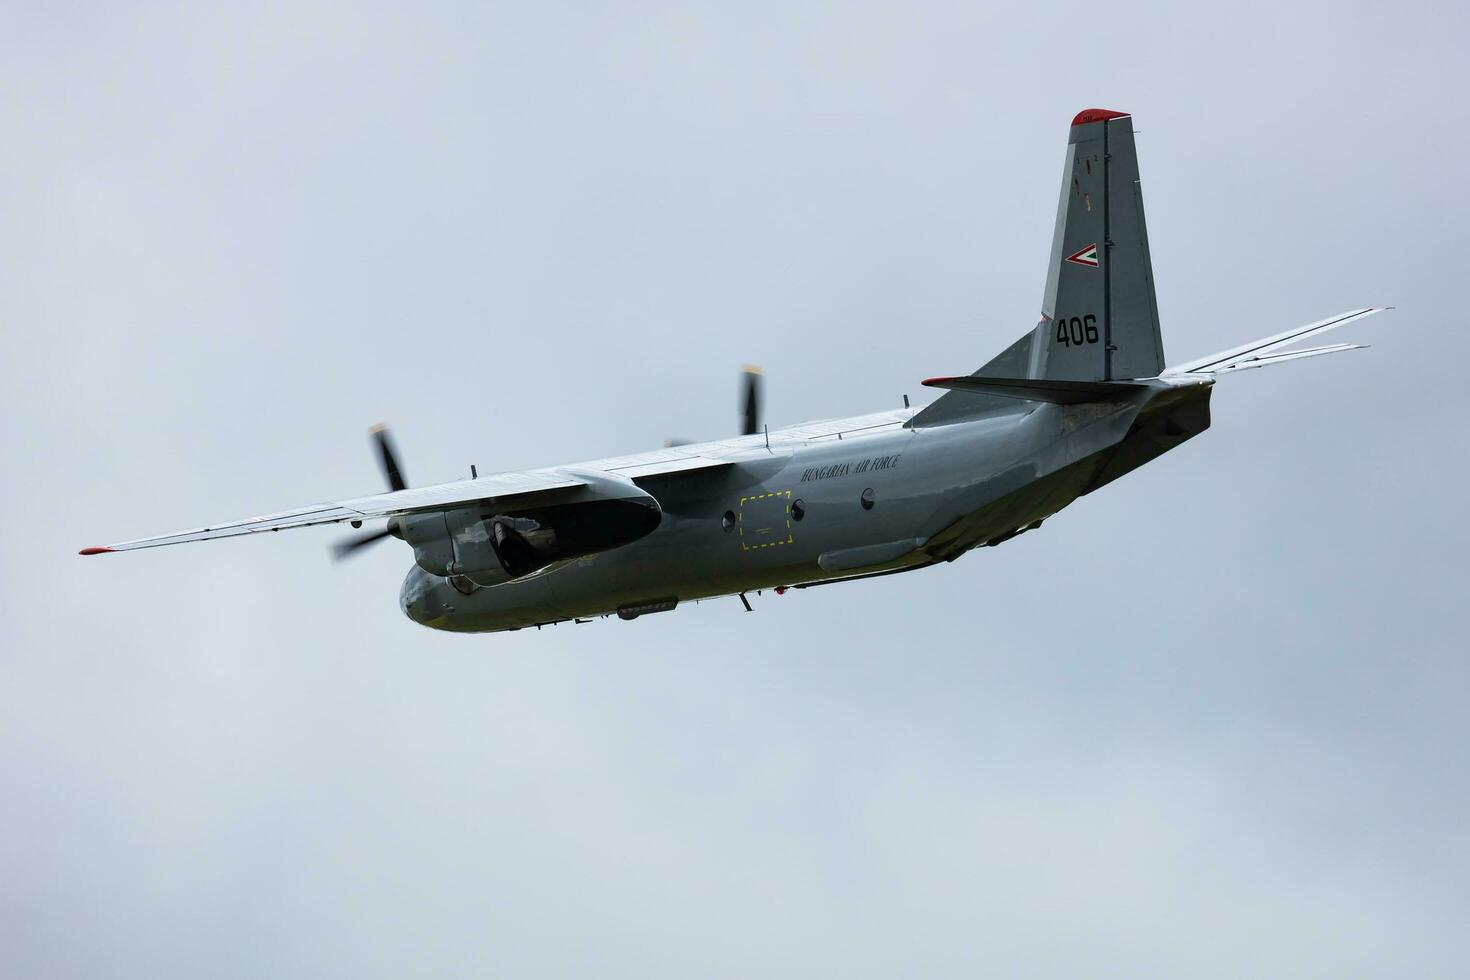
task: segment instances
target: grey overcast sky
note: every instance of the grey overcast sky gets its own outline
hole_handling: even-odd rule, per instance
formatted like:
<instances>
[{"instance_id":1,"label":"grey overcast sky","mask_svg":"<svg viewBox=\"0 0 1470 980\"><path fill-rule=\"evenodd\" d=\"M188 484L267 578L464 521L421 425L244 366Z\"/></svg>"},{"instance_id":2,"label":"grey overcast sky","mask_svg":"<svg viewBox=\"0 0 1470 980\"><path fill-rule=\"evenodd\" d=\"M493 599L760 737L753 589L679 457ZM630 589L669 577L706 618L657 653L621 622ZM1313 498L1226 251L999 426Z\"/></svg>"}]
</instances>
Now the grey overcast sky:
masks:
<instances>
[{"instance_id":1,"label":"grey overcast sky","mask_svg":"<svg viewBox=\"0 0 1470 980\"><path fill-rule=\"evenodd\" d=\"M1466 258L1470 15L1463 4L961 4L83 5L0 3L0 460L0 971L9 976L1357 977L1463 975L1470 952L1470 779L1467 775ZM84 561L76 548L378 489L365 428L390 420L413 482L605 456L734 430L738 365L765 366L771 424L892 407L925 376L970 371L1035 323L1069 118L1089 105L1135 113L1167 356L1176 362L1363 304L1400 307L1349 332L1372 350L1227 378L1215 393L1213 430L1012 543L914 576L758 599L754 616L729 599L643 620L476 637L437 635L402 618L395 597L410 556L395 542L334 568L322 529Z\"/></svg>"}]
</instances>

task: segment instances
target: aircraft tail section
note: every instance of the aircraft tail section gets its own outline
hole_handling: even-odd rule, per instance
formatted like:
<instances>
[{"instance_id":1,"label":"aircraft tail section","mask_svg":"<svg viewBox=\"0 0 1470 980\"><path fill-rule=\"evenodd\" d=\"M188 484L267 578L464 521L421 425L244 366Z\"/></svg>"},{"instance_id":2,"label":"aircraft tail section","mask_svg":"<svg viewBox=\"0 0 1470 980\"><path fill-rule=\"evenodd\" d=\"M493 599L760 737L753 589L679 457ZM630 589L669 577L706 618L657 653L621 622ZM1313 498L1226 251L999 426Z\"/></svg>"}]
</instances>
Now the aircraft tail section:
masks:
<instances>
[{"instance_id":1,"label":"aircraft tail section","mask_svg":"<svg viewBox=\"0 0 1470 980\"><path fill-rule=\"evenodd\" d=\"M1083 382L1108 382L1157 377L1165 366L1146 229L1131 115L1089 108L1072 120L1039 323L977 372L974 376ZM994 404L987 395L958 391L935 402L912 420L915 425L937 424L985 412Z\"/></svg>"},{"instance_id":2,"label":"aircraft tail section","mask_svg":"<svg viewBox=\"0 0 1470 980\"><path fill-rule=\"evenodd\" d=\"M1078 381L1154 378L1165 367L1131 116L1106 110L1086 110L1074 118L1069 141L1040 321L1033 333L1034 377Z\"/></svg>"}]
</instances>

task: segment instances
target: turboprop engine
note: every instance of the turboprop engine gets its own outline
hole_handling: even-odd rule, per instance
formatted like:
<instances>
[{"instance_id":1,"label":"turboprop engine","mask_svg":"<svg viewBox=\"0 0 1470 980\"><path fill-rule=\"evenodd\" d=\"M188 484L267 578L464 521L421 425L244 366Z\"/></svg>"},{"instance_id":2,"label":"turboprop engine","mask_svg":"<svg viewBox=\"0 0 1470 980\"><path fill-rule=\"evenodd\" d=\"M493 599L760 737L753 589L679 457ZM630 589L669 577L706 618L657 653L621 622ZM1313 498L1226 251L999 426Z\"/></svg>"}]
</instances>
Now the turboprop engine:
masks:
<instances>
[{"instance_id":1,"label":"turboprop engine","mask_svg":"<svg viewBox=\"0 0 1470 980\"><path fill-rule=\"evenodd\" d=\"M552 564L619 547L653 532L663 515L655 498L630 482L598 477L589 478L587 485L569 489L561 500L522 507L507 507L508 501L491 502L488 507L471 507L398 516L389 523L389 531L412 546L417 565L430 574L450 579L461 592L474 591L472 587L493 586L536 572Z\"/></svg>"},{"instance_id":2,"label":"turboprop engine","mask_svg":"<svg viewBox=\"0 0 1470 980\"><path fill-rule=\"evenodd\" d=\"M656 499L630 480L604 473L563 471L569 485L533 493L491 497L474 504L404 513L390 518L385 528L338 543L333 550L339 560L389 537L397 537L412 546L416 564L428 574L445 578L463 594L532 574L554 564L625 545L654 531L661 522L662 512ZM407 490L400 463L385 429L379 426L372 433L391 492Z\"/></svg>"}]
</instances>

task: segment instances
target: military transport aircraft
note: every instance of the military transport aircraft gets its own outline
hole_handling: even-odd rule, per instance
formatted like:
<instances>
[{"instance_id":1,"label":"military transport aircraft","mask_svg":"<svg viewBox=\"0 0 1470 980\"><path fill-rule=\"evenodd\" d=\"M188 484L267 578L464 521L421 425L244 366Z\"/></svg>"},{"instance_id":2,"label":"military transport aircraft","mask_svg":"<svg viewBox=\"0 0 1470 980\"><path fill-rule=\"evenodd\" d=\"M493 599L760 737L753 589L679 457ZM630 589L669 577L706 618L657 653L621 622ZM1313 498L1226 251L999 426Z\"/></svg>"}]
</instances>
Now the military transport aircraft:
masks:
<instances>
[{"instance_id":1,"label":"military transport aircraft","mask_svg":"<svg viewBox=\"0 0 1470 980\"><path fill-rule=\"evenodd\" d=\"M703 598L738 595L765 589L803 588L921 569L1032 530L1063 508L1207 429L1212 385L1221 375L1359 347L1351 343L1289 350L1292 345L1381 311L1361 308L1173 367L1165 367L1130 115L1090 108L1072 119L1040 322L972 375L932 378L922 383L947 391L929 405L764 431L759 424L759 379L748 375L743 436L621 457L410 489L385 432L375 433L390 492L84 550L89 555L327 524L387 521L382 528L337 546L339 556L390 536L412 547L415 563L401 587L400 607L415 622L441 630L481 633L615 615L628 620Z\"/></svg>"}]
</instances>

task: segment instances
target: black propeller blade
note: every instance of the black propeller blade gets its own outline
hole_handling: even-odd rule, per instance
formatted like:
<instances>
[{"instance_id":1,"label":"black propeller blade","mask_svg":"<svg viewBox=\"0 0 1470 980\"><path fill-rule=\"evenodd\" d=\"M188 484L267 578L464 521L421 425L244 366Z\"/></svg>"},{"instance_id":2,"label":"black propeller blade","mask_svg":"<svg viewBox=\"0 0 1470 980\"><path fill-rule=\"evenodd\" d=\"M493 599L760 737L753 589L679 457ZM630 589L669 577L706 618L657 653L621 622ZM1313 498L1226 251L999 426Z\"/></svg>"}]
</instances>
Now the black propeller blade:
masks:
<instances>
[{"instance_id":1,"label":"black propeller blade","mask_svg":"<svg viewBox=\"0 0 1470 980\"><path fill-rule=\"evenodd\" d=\"M742 421L742 435L752 435L761 431L761 391L762 377L760 368L752 365L747 365L744 369L744 391Z\"/></svg>"},{"instance_id":2,"label":"black propeller blade","mask_svg":"<svg viewBox=\"0 0 1470 980\"><path fill-rule=\"evenodd\" d=\"M391 491L406 490L407 485L394 447L385 425L379 423L369 431L377 449L384 475ZM340 561L366 547L393 535L393 522L383 529L337 542L331 548L334 560Z\"/></svg>"},{"instance_id":3,"label":"black propeller blade","mask_svg":"<svg viewBox=\"0 0 1470 980\"><path fill-rule=\"evenodd\" d=\"M373 544L385 538L392 536L392 531L386 528L340 541L331 546L334 561L340 561L348 557L365 547Z\"/></svg>"},{"instance_id":4,"label":"black propeller blade","mask_svg":"<svg viewBox=\"0 0 1470 980\"><path fill-rule=\"evenodd\" d=\"M371 434L378 449L385 477L392 491L399 491L407 488L395 450L385 425L380 423L371 429Z\"/></svg>"}]
</instances>

